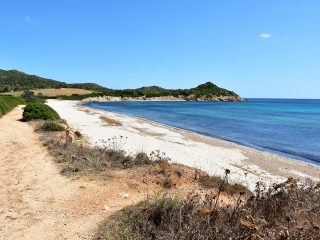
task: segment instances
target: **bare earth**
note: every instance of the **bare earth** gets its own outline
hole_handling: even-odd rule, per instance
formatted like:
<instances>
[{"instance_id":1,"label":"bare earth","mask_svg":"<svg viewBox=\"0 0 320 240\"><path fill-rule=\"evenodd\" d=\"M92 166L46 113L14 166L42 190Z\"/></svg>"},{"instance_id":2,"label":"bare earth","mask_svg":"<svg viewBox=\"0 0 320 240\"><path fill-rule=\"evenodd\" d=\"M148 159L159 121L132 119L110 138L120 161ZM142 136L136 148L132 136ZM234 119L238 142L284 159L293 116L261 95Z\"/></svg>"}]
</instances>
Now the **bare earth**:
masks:
<instances>
[{"instance_id":1,"label":"bare earth","mask_svg":"<svg viewBox=\"0 0 320 240\"><path fill-rule=\"evenodd\" d=\"M91 181L78 178L70 178L60 175L58 168L42 145L37 134L30 125L19 121L23 112L21 105L0 119L0 235L0 239L89 239L100 221L115 211L142 199L147 190L140 186L132 187L132 181L124 177L105 181Z\"/></svg>"}]
</instances>

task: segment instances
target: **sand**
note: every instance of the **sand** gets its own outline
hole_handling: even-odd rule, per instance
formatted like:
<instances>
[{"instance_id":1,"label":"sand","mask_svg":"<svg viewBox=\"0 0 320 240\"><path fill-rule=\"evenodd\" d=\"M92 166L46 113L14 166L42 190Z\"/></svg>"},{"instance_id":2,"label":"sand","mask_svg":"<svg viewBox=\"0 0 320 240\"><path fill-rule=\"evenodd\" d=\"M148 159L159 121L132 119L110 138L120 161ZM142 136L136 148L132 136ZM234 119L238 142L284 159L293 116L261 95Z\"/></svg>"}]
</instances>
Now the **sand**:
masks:
<instances>
[{"instance_id":1,"label":"sand","mask_svg":"<svg viewBox=\"0 0 320 240\"><path fill-rule=\"evenodd\" d=\"M183 164L187 166L197 168L215 176L223 176L226 169L231 170L230 181L234 183L240 183L246 186L253 191L258 180L268 185L286 180L290 176L301 180L310 179L314 181L320 181L320 167L315 165L265 152L243 146L230 142L209 137L134 117L88 108L83 106L77 101L48 100L48 105L55 109L63 119L65 119L72 128L79 131L86 136L87 140L94 146L104 146L123 150L130 154L135 154L142 152L149 154L156 152L165 157L169 157L171 162Z\"/></svg>"}]
</instances>

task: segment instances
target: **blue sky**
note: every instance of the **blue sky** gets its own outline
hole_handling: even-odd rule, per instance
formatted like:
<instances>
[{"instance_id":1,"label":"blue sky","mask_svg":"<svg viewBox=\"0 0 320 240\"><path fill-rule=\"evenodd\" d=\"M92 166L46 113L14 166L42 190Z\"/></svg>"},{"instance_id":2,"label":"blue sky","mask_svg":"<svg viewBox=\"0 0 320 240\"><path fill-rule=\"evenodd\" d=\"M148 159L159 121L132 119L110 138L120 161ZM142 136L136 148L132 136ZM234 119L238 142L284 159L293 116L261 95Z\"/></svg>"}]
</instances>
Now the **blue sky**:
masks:
<instances>
[{"instance_id":1,"label":"blue sky","mask_svg":"<svg viewBox=\"0 0 320 240\"><path fill-rule=\"evenodd\" d=\"M67 82L96 82L107 87L116 88L133 88L147 85L158 85L169 88L189 88L210 80L221 86L235 91L244 97L320 98L320 0L314 0L240 0L99 0L57 0L53 1L33 0L0 0L0 69L17 69L29 73Z\"/></svg>"}]
</instances>

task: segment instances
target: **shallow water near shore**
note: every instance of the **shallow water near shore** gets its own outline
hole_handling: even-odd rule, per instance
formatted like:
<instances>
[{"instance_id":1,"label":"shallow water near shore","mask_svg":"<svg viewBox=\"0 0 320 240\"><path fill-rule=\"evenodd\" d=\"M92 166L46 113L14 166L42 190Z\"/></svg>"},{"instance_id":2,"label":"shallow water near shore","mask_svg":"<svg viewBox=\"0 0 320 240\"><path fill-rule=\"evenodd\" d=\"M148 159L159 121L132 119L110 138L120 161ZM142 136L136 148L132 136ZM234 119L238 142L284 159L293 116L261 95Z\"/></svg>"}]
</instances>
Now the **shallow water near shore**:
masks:
<instances>
[{"instance_id":1,"label":"shallow water near shore","mask_svg":"<svg viewBox=\"0 0 320 240\"><path fill-rule=\"evenodd\" d=\"M152 102L113 102L101 103L97 102L85 103L86 106L107 111L139 117L154 121L171 126L180 128L230 141L293 158L320 165L320 100L282 99L248 99L247 102Z\"/></svg>"}]
</instances>

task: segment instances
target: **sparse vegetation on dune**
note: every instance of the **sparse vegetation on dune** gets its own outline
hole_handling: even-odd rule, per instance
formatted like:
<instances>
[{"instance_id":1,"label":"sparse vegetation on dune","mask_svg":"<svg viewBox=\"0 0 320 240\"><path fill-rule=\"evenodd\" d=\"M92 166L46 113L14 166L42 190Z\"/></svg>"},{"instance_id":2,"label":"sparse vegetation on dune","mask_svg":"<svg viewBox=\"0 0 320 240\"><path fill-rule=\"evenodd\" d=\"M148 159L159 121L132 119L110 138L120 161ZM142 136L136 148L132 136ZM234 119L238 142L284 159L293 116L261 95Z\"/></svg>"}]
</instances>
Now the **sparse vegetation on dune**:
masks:
<instances>
[{"instance_id":1,"label":"sparse vegetation on dune","mask_svg":"<svg viewBox=\"0 0 320 240\"><path fill-rule=\"evenodd\" d=\"M21 104L25 103L24 102L23 100L17 97L13 96L1 96L0 94L0 117L1 117L18 105Z\"/></svg>"},{"instance_id":2,"label":"sparse vegetation on dune","mask_svg":"<svg viewBox=\"0 0 320 240\"><path fill-rule=\"evenodd\" d=\"M92 147L83 141L72 141L72 139L82 139L74 135L78 131L72 132L68 130L57 135L43 135L43 141L49 152L55 158L58 163L62 164L62 172L65 174L73 174L100 173L107 169L130 169L140 167L144 168L140 173L141 180L146 184L155 184L164 189L170 189L178 187L182 185L196 185L200 188L209 189L216 189L224 182L222 191L227 194L233 195L241 191L249 193L244 186L235 184L235 185L229 183L224 179L216 177L210 177L206 174L200 171L177 164L172 164L167 156L159 151L155 151L149 154L141 152L133 156L126 153L116 144L112 144L107 147ZM206 187L203 181L203 177L206 177Z\"/></svg>"},{"instance_id":3,"label":"sparse vegetation on dune","mask_svg":"<svg viewBox=\"0 0 320 240\"><path fill-rule=\"evenodd\" d=\"M107 148L90 147L88 144L61 140L53 137L47 137L45 141L45 145L48 149L51 154L56 157L57 162L64 164L63 172L68 173L81 172L79 173L97 172L101 171L107 168L123 168L121 169L130 168L136 166L140 166L147 165L151 164L151 160L147 157L143 157L141 153L136 156L128 156L124 151ZM60 136L63 138L64 136Z\"/></svg>"},{"instance_id":4,"label":"sparse vegetation on dune","mask_svg":"<svg viewBox=\"0 0 320 240\"><path fill-rule=\"evenodd\" d=\"M221 203L219 197L221 192L203 195L196 193L191 194L185 197L180 197L169 195L149 199L137 205L128 208L116 214L104 222L99 229L95 239L186 239L208 240L213 239L263 239L268 240L279 239L320 239L320 204L320 186L309 182L299 185L292 178L284 183L275 185L266 191L258 183L255 196L247 197L240 191L237 200L234 204Z\"/></svg>"}]
</instances>

